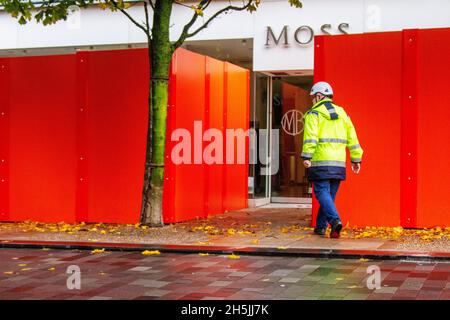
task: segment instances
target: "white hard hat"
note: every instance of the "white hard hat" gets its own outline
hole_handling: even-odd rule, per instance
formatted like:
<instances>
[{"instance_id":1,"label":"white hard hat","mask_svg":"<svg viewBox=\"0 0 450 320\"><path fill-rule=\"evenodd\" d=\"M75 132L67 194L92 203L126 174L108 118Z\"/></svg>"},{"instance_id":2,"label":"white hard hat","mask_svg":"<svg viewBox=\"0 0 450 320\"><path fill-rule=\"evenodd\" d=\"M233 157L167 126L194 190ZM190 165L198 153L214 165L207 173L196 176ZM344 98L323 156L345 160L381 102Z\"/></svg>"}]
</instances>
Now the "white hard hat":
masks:
<instances>
[{"instance_id":1,"label":"white hard hat","mask_svg":"<svg viewBox=\"0 0 450 320\"><path fill-rule=\"evenodd\" d=\"M318 93L320 93L327 96L332 95L333 95L333 91L331 86L329 83L321 81L314 84L312 88L311 87L310 95L314 95Z\"/></svg>"}]
</instances>

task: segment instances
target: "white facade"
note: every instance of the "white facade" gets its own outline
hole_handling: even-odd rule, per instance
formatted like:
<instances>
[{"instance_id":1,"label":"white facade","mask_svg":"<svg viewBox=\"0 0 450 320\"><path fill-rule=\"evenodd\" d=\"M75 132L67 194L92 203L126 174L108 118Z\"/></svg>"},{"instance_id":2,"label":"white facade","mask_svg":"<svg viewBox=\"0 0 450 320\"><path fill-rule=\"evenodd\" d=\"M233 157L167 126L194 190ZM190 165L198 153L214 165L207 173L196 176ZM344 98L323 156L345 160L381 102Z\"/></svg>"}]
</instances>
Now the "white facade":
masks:
<instances>
[{"instance_id":1,"label":"white facade","mask_svg":"<svg viewBox=\"0 0 450 320\"><path fill-rule=\"evenodd\" d=\"M349 26L342 29L349 33L356 33L386 31L397 31L410 28L435 28L450 27L450 0L323 0L303 0L303 9L291 8L286 0L262 0L257 13L239 12L224 14L191 40L253 39L253 71L291 70L313 70L313 42L301 45L293 38L298 27L307 26L312 29L304 27L297 34L298 42L305 42L311 35L311 30L317 35L324 34L320 27L328 23L332 27L325 30L332 34L342 34L337 27L344 22ZM38 25L34 22L21 26L5 12L0 12L0 53L7 55L7 50L39 48L75 47L94 45L138 44L146 41L142 31L132 24L122 13L106 11L96 7L73 12L67 21L63 21L51 26ZM189 20L192 14L191 9L178 5L174 7L171 39L176 39L185 23ZM284 37L276 46L272 38L266 47L268 27L272 28L274 36L278 37L285 26L289 45L283 45ZM229 1L214 1L205 12L205 20L220 8L227 5ZM139 21L143 20L144 13L141 5L136 5L130 9L130 13ZM237 5L242 5L242 1L236 1Z\"/></svg>"}]
</instances>

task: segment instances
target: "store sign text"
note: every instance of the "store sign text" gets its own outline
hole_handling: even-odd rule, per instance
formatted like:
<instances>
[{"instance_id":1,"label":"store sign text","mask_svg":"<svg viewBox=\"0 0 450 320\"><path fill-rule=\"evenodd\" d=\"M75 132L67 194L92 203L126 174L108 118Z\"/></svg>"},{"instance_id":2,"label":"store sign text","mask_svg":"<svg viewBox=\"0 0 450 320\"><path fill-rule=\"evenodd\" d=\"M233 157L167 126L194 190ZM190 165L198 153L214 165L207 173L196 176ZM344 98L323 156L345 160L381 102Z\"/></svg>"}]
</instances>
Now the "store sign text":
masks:
<instances>
[{"instance_id":1,"label":"store sign text","mask_svg":"<svg viewBox=\"0 0 450 320\"><path fill-rule=\"evenodd\" d=\"M288 27L289 26L285 25L280 33L277 37L270 26L267 26L266 41L265 46L270 47L272 41L276 46L282 41L283 46L288 46L291 44L289 42ZM313 40L314 36L314 30L310 26L304 25L297 28L294 33L293 38L296 43L300 45L306 45L310 44ZM338 26L338 30L343 34L347 34L349 33L345 30L349 28L349 23L340 23ZM322 33L330 35L329 29L331 29L331 24L322 24L321 29ZM302 34L307 37L302 37Z\"/></svg>"}]
</instances>

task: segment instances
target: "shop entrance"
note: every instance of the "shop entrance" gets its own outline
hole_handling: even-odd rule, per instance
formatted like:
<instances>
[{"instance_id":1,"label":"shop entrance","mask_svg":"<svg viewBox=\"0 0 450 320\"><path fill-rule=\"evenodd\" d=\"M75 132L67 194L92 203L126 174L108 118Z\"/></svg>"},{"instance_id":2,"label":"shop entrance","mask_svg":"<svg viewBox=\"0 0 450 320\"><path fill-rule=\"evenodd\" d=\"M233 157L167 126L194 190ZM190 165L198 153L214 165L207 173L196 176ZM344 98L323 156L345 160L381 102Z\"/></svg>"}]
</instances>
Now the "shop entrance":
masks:
<instances>
[{"instance_id":1,"label":"shop entrance","mask_svg":"<svg viewBox=\"0 0 450 320\"><path fill-rule=\"evenodd\" d=\"M307 180L305 169L302 164L300 156L303 143L303 116L310 107L311 103L309 95L309 91L312 85L312 76L304 75L306 76L294 76L272 77L272 129L277 129L279 133L278 137L279 155L279 170L271 176L271 202L280 203L311 203L311 187Z\"/></svg>"},{"instance_id":2,"label":"shop entrance","mask_svg":"<svg viewBox=\"0 0 450 320\"><path fill-rule=\"evenodd\" d=\"M309 93L313 80L312 72L295 72L303 75L294 75L286 74L282 76L272 73L255 73L253 81L253 96L250 127L255 129L258 135L258 145L254 147L259 151L257 164L250 165L249 176L249 192L250 206L261 206L269 203L286 204L311 204L312 189L306 178L305 169L300 158L303 136L303 117L306 111L310 108L311 104Z\"/></svg>"}]
</instances>

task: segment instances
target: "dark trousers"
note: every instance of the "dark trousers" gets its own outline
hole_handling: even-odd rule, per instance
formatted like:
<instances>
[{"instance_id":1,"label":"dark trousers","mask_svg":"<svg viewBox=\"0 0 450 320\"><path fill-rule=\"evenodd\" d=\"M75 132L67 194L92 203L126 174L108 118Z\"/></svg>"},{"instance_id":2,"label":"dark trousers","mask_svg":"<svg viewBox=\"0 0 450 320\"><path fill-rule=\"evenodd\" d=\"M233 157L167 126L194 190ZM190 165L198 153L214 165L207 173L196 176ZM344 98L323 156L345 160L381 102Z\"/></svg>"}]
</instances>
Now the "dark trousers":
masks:
<instances>
[{"instance_id":1,"label":"dark trousers","mask_svg":"<svg viewBox=\"0 0 450 320\"><path fill-rule=\"evenodd\" d=\"M320 206L317 217L316 222L316 228L327 228L328 224L332 224L336 220L340 220L339 214L336 207L334 202L340 185L340 180L336 179L330 179L326 180L321 180L313 181L314 194L319 202Z\"/></svg>"}]
</instances>

